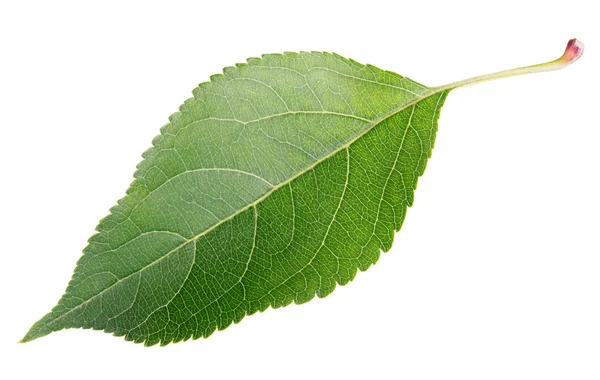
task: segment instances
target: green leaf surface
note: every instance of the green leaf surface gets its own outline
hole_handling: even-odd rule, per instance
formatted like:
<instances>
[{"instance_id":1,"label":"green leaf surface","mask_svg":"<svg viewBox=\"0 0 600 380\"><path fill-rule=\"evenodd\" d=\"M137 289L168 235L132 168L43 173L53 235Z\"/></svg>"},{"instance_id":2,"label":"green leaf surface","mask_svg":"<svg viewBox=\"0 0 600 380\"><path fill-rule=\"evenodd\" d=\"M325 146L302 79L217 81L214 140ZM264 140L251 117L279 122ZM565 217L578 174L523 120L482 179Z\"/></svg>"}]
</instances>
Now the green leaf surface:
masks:
<instances>
[{"instance_id":1,"label":"green leaf surface","mask_svg":"<svg viewBox=\"0 0 600 380\"><path fill-rule=\"evenodd\" d=\"M127 340L153 345L206 337L254 313L329 295L338 284L344 285L379 259L380 252L390 250L395 232L399 230L414 199L414 190L432 152L440 110L450 89L497 77L521 74L520 70L569 64L558 61L484 76L432 89L394 73L328 53L304 52L266 55L229 68L194 89L193 94L169 120L144 154L125 197L102 219L79 260L70 284L55 308L35 324L23 339L23 343L65 328L92 328L122 336Z\"/></svg>"}]
</instances>

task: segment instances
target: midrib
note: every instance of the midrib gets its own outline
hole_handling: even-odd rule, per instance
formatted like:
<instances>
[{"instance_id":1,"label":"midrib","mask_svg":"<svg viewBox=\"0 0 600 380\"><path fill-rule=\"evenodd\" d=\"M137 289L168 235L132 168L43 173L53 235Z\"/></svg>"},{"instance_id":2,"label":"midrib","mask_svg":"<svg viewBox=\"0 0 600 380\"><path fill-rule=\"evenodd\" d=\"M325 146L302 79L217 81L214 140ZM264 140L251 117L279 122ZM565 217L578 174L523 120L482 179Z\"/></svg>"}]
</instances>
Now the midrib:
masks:
<instances>
[{"instance_id":1,"label":"midrib","mask_svg":"<svg viewBox=\"0 0 600 380\"><path fill-rule=\"evenodd\" d=\"M45 324L47 327L82 307L98 297L102 295L117 285L131 277L160 262L171 254L190 242L198 239L214 230L224 223L232 219L238 215L259 204L277 190L290 183L297 178L313 169L318 165L343 150L348 148L354 143L379 124L408 108L430 97L456 87L443 86L432 88L423 95L384 114L375 120L366 128L346 143L340 146L289 178L282 182L274 186L263 195L252 202L196 235L188 239L164 255L111 285L99 293L93 296Z\"/></svg>"}]
</instances>

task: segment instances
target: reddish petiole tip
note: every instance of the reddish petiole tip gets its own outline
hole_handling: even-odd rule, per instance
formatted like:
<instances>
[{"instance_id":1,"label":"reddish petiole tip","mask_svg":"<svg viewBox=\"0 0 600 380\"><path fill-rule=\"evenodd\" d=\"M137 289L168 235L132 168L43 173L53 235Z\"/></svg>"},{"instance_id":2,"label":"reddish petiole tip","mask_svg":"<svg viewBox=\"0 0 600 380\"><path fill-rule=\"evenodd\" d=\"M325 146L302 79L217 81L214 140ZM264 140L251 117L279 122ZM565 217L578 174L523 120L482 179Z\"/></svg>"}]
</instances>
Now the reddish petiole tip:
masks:
<instances>
[{"instance_id":1,"label":"reddish petiole tip","mask_svg":"<svg viewBox=\"0 0 600 380\"><path fill-rule=\"evenodd\" d=\"M563 56L559 60L564 62L568 64L572 63L576 61L580 58L583 53L584 49L584 44L580 41L576 39L571 39L568 43Z\"/></svg>"}]
</instances>

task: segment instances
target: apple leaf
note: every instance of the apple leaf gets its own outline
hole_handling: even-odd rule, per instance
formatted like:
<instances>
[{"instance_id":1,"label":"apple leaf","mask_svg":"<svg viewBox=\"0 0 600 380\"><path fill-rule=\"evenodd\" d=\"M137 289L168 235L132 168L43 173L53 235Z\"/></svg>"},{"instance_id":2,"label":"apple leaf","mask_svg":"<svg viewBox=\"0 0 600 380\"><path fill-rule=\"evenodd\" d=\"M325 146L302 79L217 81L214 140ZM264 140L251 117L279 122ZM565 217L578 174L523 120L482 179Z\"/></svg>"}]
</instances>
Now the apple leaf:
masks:
<instances>
[{"instance_id":1,"label":"apple leaf","mask_svg":"<svg viewBox=\"0 0 600 380\"><path fill-rule=\"evenodd\" d=\"M491 79L561 68L576 60L582 54L582 44L572 39L562 57L549 63L494 73L439 87L427 87L394 73L328 53L312 52L269 54L223 70L223 74L212 76L210 82L200 84L153 140L153 146L145 152L125 197L102 219L79 260L67 290L53 310L32 326L21 342L27 342L65 328L88 328L101 330L144 345L164 344L205 337L243 319L246 315L330 295L337 284L344 285L379 259L380 252L391 249L394 233L399 230L414 199L414 190L432 152L440 110L451 89Z\"/></svg>"}]
</instances>

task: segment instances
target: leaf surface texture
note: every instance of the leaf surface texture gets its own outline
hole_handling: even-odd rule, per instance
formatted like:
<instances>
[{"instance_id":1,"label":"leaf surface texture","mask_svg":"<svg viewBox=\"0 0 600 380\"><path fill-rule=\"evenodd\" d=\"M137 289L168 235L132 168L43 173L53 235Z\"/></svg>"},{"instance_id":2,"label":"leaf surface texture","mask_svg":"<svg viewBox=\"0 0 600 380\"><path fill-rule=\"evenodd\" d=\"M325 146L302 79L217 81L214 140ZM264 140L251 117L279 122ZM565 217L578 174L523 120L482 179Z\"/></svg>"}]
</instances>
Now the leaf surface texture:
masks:
<instances>
[{"instance_id":1,"label":"leaf surface texture","mask_svg":"<svg viewBox=\"0 0 600 380\"><path fill-rule=\"evenodd\" d=\"M229 68L199 86L153 141L153 147L144 153L127 194L97 226L97 234L90 238L67 289L57 306L30 329L23 342L66 328L96 328L148 346L204 337L258 311L307 301L330 294L337 284L345 284L378 260L381 251L388 251L412 201L418 177L422 175L433 147L439 113L449 89L426 87L402 76L332 54L315 52L266 55Z\"/></svg>"}]
</instances>

